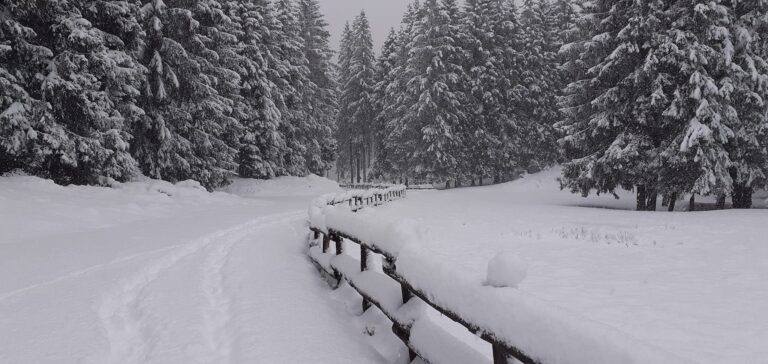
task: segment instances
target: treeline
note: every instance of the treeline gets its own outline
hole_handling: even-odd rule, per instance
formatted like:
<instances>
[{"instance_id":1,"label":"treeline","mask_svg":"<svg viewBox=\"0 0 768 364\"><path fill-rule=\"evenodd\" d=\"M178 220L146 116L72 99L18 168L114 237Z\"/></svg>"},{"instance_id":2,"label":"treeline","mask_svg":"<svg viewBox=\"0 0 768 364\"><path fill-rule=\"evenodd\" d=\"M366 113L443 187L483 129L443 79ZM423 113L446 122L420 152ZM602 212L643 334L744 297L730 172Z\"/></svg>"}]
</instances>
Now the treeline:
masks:
<instances>
[{"instance_id":1,"label":"treeline","mask_svg":"<svg viewBox=\"0 0 768 364\"><path fill-rule=\"evenodd\" d=\"M558 51L567 22L559 17L558 7L568 7L568 0L559 0L554 4L537 0L526 0L519 10L512 0L468 0L462 8L453 0L427 0L410 4L399 29L390 33L378 58L374 59L366 16L362 13L347 30L342 42L340 56L340 80L341 90L338 134L340 158L337 163L339 174L351 180L384 179L388 180L451 181L457 185L487 178L502 180L527 170L537 170L555 162L558 157L554 125L560 118L557 96L564 83L563 73L558 70Z\"/></svg>"},{"instance_id":2,"label":"treeline","mask_svg":"<svg viewBox=\"0 0 768 364\"><path fill-rule=\"evenodd\" d=\"M613 192L620 188L637 191L637 209L656 210L658 195L674 209L675 201L687 196L703 195L716 196L721 208L730 194L735 207L751 207L753 190L767 186L768 163L768 4L760 0L646 0L524 0L519 9L512 0L467 0L461 9L454 0L428 0L411 4L399 29L390 34L377 60L373 60L364 14L352 24L342 45L340 75L342 93L339 117L340 173L353 180L408 178L433 182L454 180L456 184L483 178L504 179L521 171L533 171L558 161L563 163L562 187L581 194Z\"/></svg>"},{"instance_id":3,"label":"treeline","mask_svg":"<svg viewBox=\"0 0 768 364\"><path fill-rule=\"evenodd\" d=\"M209 188L221 186L233 172L245 177L268 178L281 175L325 174L335 159L334 130L338 104L327 27L316 0L192 0L112 1L100 0L0 0L0 173L19 168L64 184L95 184L110 179L124 181L140 174L172 181L196 179Z\"/></svg>"}]
</instances>

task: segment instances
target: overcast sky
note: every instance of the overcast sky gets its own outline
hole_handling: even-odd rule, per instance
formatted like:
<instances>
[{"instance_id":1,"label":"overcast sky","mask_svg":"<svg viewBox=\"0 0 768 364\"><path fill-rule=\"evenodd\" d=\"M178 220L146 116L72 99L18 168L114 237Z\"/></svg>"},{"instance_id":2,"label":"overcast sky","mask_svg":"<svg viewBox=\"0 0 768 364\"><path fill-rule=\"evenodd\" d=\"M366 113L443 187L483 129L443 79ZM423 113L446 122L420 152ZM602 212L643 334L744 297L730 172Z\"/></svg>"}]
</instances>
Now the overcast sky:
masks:
<instances>
[{"instance_id":1,"label":"overcast sky","mask_svg":"<svg viewBox=\"0 0 768 364\"><path fill-rule=\"evenodd\" d=\"M332 35L331 44L334 50L338 50L340 35L346 21L352 22L355 16L359 14L361 10L365 10L371 24L376 51L378 52L389 31L393 27L398 28L402 16L411 0L319 0L323 12L330 26L330 30Z\"/></svg>"}]
</instances>

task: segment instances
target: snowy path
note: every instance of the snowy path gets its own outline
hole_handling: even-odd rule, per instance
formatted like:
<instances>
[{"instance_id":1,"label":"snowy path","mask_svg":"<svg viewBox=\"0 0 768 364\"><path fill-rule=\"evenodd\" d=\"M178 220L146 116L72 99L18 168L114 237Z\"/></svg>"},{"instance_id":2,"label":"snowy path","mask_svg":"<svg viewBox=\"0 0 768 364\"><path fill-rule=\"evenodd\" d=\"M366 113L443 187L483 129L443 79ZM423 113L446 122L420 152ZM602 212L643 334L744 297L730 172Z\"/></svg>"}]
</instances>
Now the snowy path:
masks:
<instances>
[{"instance_id":1,"label":"snowy path","mask_svg":"<svg viewBox=\"0 0 768 364\"><path fill-rule=\"evenodd\" d=\"M0 280L0 363L306 363L383 363L381 357L365 343L359 327L350 322L345 309L329 296L327 284L321 280L306 256L306 197L207 205L203 210L179 211L157 218L122 223L94 229L90 226L28 240L0 239L0 264L5 275Z\"/></svg>"}]
</instances>

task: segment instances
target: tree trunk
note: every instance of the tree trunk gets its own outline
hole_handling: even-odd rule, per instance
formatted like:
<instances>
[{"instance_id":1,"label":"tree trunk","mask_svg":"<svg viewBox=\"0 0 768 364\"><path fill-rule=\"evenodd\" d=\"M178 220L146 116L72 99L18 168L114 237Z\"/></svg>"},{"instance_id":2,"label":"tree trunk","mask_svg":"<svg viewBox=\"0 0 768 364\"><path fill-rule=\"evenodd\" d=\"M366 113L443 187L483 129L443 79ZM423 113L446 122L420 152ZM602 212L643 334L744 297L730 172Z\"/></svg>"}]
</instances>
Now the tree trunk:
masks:
<instances>
[{"instance_id":1,"label":"tree trunk","mask_svg":"<svg viewBox=\"0 0 768 364\"><path fill-rule=\"evenodd\" d=\"M639 211L645 211L647 200L646 202L647 196L646 189L645 185L637 185L636 188L637 195L636 204L636 210Z\"/></svg>"},{"instance_id":2,"label":"tree trunk","mask_svg":"<svg viewBox=\"0 0 768 364\"><path fill-rule=\"evenodd\" d=\"M670 195L668 194L663 194L662 199L662 207L668 207L669 205L670 199Z\"/></svg>"},{"instance_id":3,"label":"tree trunk","mask_svg":"<svg viewBox=\"0 0 768 364\"><path fill-rule=\"evenodd\" d=\"M446 180L445 185L445 189L450 189L450 180Z\"/></svg>"},{"instance_id":4,"label":"tree trunk","mask_svg":"<svg viewBox=\"0 0 768 364\"><path fill-rule=\"evenodd\" d=\"M692 194L689 201L689 208L688 210L692 212L693 211L695 211L695 194Z\"/></svg>"},{"instance_id":5,"label":"tree trunk","mask_svg":"<svg viewBox=\"0 0 768 364\"><path fill-rule=\"evenodd\" d=\"M748 209L752 207L752 196L753 192L751 187L748 187L743 184L734 184L734 190L732 196L733 208L740 209Z\"/></svg>"},{"instance_id":6,"label":"tree trunk","mask_svg":"<svg viewBox=\"0 0 768 364\"><path fill-rule=\"evenodd\" d=\"M472 187L476 186L474 177L471 181L471 185Z\"/></svg>"},{"instance_id":7,"label":"tree trunk","mask_svg":"<svg viewBox=\"0 0 768 364\"><path fill-rule=\"evenodd\" d=\"M655 189L646 189L646 203L645 210L648 211L656 211L657 207L657 203L658 193Z\"/></svg>"},{"instance_id":8,"label":"tree trunk","mask_svg":"<svg viewBox=\"0 0 768 364\"><path fill-rule=\"evenodd\" d=\"M677 198L677 193L673 193L669 195L668 199L668 210L669 212L673 212L675 209Z\"/></svg>"},{"instance_id":9,"label":"tree trunk","mask_svg":"<svg viewBox=\"0 0 768 364\"><path fill-rule=\"evenodd\" d=\"M350 141L349 149L350 173L350 184L354 184L354 166L353 147Z\"/></svg>"},{"instance_id":10,"label":"tree trunk","mask_svg":"<svg viewBox=\"0 0 768 364\"><path fill-rule=\"evenodd\" d=\"M363 181L367 183L368 179L367 173L368 163L367 148L363 145L362 153L363 155L362 161Z\"/></svg>"},{"instance_id":11,"label":"tree trunk","mask_svg":"<svg viewBox=\"0 0 768 364\"><path fill-rule=\"evenodd\" d=\"M725 193L720 195L719 194L717 200L716 205L716 209L720 210L725 209L726 197Z\"/></svg>"},{"instance_id":12,"label":"tree trunk","mask_svg":"<svg viewBox=\"0 0 768 364\"><path fill-rule=\"evenodd\" d=\"M483 177L480 177L479 180L479 186L483 186Z\"/></svg>"},{"instance_id":13,"label":"tree trunk","mask_svg":"<svg viewBox=\"0 0 768 364\"><path fill-rule=\"evenodd\" d=\"M361 160L359 154L358 156L356 166L356 177L358 185L360 182L361 184Z\"/></svg>"}]
</instances>

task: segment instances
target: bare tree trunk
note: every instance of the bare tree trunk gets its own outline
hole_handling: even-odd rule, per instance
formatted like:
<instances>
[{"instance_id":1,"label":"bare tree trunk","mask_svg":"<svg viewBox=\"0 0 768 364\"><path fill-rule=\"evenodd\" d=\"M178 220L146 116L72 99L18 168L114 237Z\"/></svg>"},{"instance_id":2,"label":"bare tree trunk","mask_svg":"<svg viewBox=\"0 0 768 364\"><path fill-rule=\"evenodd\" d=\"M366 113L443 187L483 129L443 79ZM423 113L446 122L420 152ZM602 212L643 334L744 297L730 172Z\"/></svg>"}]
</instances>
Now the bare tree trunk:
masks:
<instances>
[{"instance_id":1,"label":"bare tree trunk","mask_svg":"<svg viewBox=\"0 0 768 364\"><path fill-rule=\"evenodd\" d=\"M655 189L646 189L646 194L647 196L645 210L648 211L656 211L657 207L657 203L658 193Z\"/></svg>"},{"instance_id":2,"label":"bare tree trunk","mask_svg":"<svg viewBox=\"0 0 768 364\"><path fill-rule=\"evenodd\" d=\"M689 201L689 211L695 211L695 194L692 194Z\"/></svg>"},{"instance_id":3,"label":"bare tree trunk","mask_svg":"<svg viewBox=\"0 0 768 364\"><path fill-rule=\"evenodd\" d=\"M646 207L647 199L646 189L645 185L637 185L636 188L637 195L636 204L636 210L639 211L645 211Z\"/></svg>"},{"instance_id":4,"label":"bare tree trunk","mask_svg":"<svg viewBox=\"0 0 768 364\"><path fill-rule=\"evenodd\" d=\"M720 210L725 209L726 197L725 193L720 195L719 194L717 200L716 205L716 209Z\"/></svg>"},{"instance_id":5,"label":"bare tree trunk","mask_svg":"<svg viewBox=\"0 0 768 364\"><path fill-rule=\"evenodd\" d=\"M359 154L356 160L356 175L358 185L360 182L361 184L361 162Z\"/></svg>"},{"instance_id":6,"label":"bare tree trunk","mask_svg":"<svg viewBox=\"0 0 768 364\"><path fill-rule=\"evenodd\" d=\"M368 182L368 148L365 147L365 144L363 144L363 182Z\"/></svg>"},{"instance_id":7,"label":"bare tree trunk","mask_svg":"<svg viewBox=\"0 0 768 364\"><path fill-rule=\"evenodd\" d=\"M733 208L740 209L748 209L752 207L752 196L753 192L751 187L748 187L744 184L738 183L734 185L734 190L732 196Z\"/></svg>"},{"instance_id":8,"label":"bare tree trunk","mask_svg":"<svg viewBox=\"0 0 768 364\"><path fill-rule=\"evenodd\" d=\"M675 209L677 198L677 193L673 193L669 195L668 199L668 210L669 212L673 212Z\"/></svg>"},{"instance_id":9,"label":"bare tree trunk","mask_svg":"<svg viewBox=\"0 0 768 364\"><path fill-rule=\"evenodd\" d=\"M354 184L354 162L353 157L354 159L353 151L353 147L351 142L350 141L349 149L349 153L350 171L349 169L350 175L350 184Z\"/></svg>"}]
</instances>

